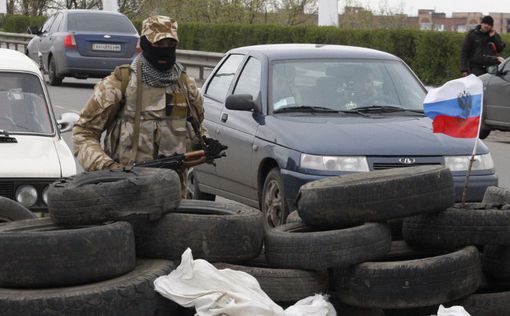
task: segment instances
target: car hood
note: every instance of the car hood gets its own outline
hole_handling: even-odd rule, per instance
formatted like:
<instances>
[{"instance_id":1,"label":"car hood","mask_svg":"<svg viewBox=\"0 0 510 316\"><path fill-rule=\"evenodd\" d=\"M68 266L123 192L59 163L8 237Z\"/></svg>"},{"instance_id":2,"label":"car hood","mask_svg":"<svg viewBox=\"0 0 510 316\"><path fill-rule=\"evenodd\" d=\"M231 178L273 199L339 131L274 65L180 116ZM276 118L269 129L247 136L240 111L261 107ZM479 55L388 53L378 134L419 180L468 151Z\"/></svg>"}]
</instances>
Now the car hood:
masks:
<instances>
[{"instance_id":1,"label":"car hood","mask_svg":"<svg viewBox=\"0 0 510 316\"><path fill-rule=\"evenodd\" d=\"M0 174L2 178L57 178L61 177L61 170L60 159L58 154L54 137L31 136L21 135L11 135L11 137L16 137L17 143L0 143Z\"/></svg>"},{"instance_id":2,"label":"car hood","mask_svg":"<svg viewBox=\"0 0 510 316\"><path fill-rule=\"evenodd\" d=\"M471 155L474 143L473 139L452 138L443 134L432 134L432 122L429 118L412 116L389 116L388 115L365 117L339 116L321 116L277 115L266 117L266 121L258 131L258 137L298 151L311 154L332 155L361 155L384 156L407 155L424 155L428 156L445 155ZM489 151L483 143L478 146L478 153L485 153Z\"/></svg>"}]
</instances>

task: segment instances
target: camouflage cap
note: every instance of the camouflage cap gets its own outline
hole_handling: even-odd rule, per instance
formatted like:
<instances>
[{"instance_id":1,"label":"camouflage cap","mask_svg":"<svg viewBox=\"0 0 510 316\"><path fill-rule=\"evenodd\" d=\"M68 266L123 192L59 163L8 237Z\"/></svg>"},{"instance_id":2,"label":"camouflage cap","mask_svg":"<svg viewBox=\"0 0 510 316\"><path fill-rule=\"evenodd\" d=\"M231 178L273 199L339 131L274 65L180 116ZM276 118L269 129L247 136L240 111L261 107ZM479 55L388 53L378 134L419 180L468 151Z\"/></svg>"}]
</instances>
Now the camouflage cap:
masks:
<instances>
[{"instance_id":1,"label":"camouflage cap","mask_svg":"<svg viewBox=\"0 0 510 316\"><path fill-rule=\"evenodd\" d=\"M178 26L177 21L173 19L166 16L157 15L155 16L151 16L144 20L142 26L142 35L146 37L149 42L154 43L162 39L169 38L175 39L178 42L177 30Z\"/></svg>"}]
</instances>

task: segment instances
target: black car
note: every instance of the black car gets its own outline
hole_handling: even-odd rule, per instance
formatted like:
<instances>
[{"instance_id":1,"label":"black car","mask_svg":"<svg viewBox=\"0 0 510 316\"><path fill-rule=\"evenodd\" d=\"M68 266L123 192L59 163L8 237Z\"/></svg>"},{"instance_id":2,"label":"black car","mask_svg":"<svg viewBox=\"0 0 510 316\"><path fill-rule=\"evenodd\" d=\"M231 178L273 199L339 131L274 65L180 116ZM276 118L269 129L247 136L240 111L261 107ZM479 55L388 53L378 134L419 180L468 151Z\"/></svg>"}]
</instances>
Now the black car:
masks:
<instances>
[{"instance_id":1,"label":"black car","mask_svg":"<svg viewBox=\"0 0 510 316\"><path fill-rule=\"evenodd\" d=\"M348 46L301 44L279 44L237 48L227 52L206 81L202 89L205 111L205 123L210 135L228 146L227 157L218 159L215 165L202 165L193 169L189 174L190 194L196 198L211 199L218 195L256 207L266 212L270 224L277 225L283 223L289 211L295 208L294 202L300 186L312 180L358 172L421 165L444 165L450 168L454 176L456 196L460 200L470 156L473 149L473 139L461 139L433 133L430 119L424 116L423 106L426 90L420 81L406 64L396 56L376 50ZM489 149L482 143L478 147L469 187L467 201L480 201L488 185L497 185L498 181Z\"/></svg>"}]
</instances>

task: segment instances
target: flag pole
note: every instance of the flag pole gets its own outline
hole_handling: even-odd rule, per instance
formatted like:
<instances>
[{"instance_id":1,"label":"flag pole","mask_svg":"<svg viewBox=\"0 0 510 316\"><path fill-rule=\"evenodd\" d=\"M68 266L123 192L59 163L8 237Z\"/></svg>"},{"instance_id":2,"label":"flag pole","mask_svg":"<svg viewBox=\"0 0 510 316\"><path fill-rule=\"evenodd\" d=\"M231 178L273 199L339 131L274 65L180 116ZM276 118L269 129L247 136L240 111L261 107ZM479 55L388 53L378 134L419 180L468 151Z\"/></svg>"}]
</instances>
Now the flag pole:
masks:
<instances>
[{"instance_id":1,"label":"flag pole","mask_svg":"<svg viewBox=\"0 0 510 316\"><path fill-rule=\"evenodd\" d=\"M481 101L480 108L480 112L477 136L475 139L475 141L472 154L470 158L468 168L465 179L463 191L462 195L461 206L463 208L465 208L466 199L469 181L469 177L471 173L473 162L475 161L475 157L477 148L477 145L479 141L479 136L481 128L483 117L483 88L482 90L481 96L480 103Z\"/></svg>"},{"instance_id":2,"label":"flag pole","mask_svg":"<svg viewBox=\"0 0 510 316\"><path fill-rule=\"evenodd\" d=\"M474 145L472 154L470 158L467 172L465 178L463 191L462 196L461 204L461 208L465 207L467 191L468 190L469 178L472 168L473 163L475 160L476 151L479 138L478 137L475 139L475 143Z\"/></svg>"}]
</instances>

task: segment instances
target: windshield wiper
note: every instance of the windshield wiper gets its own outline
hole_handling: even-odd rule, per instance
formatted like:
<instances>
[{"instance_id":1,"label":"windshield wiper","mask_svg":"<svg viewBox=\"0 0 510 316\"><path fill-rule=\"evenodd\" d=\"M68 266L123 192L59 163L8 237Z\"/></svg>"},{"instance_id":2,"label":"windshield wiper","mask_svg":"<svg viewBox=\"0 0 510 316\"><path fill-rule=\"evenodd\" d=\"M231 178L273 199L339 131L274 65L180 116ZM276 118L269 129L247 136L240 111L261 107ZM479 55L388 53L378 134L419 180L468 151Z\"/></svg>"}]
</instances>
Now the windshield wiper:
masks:
<instances>
[{"instance_id":1,"label":"windshield wiper","mask_svg":"<svg viewBox=\"0 0 510 316\"><path fill-rule=\"evenodd\" d=\"M17 143L17 142L16 138L10 136L8 132L9 131L4 130L0 130L0 143Z\"/></svg>"},{"instance_id":2,"label":"windshield wiper","mask_svg":"<svg viewBox=\"0 0 510 316\"><path fill-rule=\"evenodd\" d=\"M346 111L344 112L398 112L410 112L424 114L423 110L410 109L398 107L399 106L379 105L371 105L373 106L359 107Z\"/></svg>"},{"instance_id":3,"label":"windshield wiper","mask_svg":"<svg viewBox=\"0 0 510 316\"><path fill-rule=\"evenodd\" d=\"M312 112L331 113L339 113L339 111L330 108L318 106L308 106L302 105L304 106L298 106L286 107L274 110L273 113L294 112Z\"/></svg>"}]
</instances>

